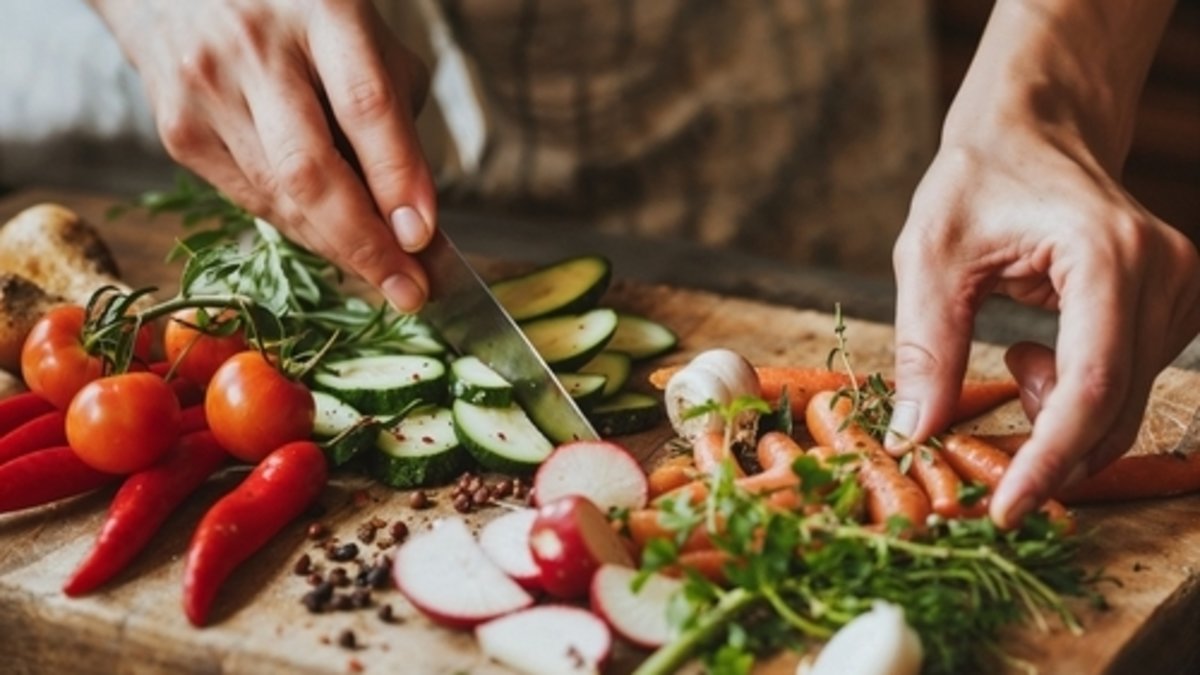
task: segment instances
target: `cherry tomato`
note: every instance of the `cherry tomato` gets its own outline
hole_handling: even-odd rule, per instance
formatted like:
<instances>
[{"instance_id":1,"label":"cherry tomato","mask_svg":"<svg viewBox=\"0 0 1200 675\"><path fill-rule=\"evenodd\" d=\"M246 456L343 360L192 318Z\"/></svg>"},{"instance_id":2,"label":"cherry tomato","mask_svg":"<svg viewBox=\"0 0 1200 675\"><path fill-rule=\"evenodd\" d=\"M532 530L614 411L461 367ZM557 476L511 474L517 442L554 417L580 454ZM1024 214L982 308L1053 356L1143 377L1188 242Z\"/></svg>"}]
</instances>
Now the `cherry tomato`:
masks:
<instances>
[{"instance_id":1,"label":"cherry tomato","mask_svg":"<svg viewBox=\"0 0 1200 675\"><path fill-rule=\"evenodd\" d=\"M23 346L21 358L22 375L29 389L48 400L58 408L65 410L78 391L85 385L103 375L103 362L99 357L88 354L81 341L81 333L85 318L85 310L80 306L64 305L50 310L34 325Z\"/></svg>"},{"instance_id":2,"label":"cherry tomato","mask_svg":"<svg viewBox=\"0 0 1200 675\"><path fill-rule=\"evenodd\" d=\"M167 323L164 333L164 349L167 362L174 364L179 375L201 385L207 385L216 371L228 358L248 348L241 329L228 336L214 336L197 329L196 314L198 310L190 308L175 312ZM220 321L228 320L234 313L228 310L219 315Z\"/></svg>"},{"instance_id":3,"label":"cherry tomato","mask_svg":"<svg viewBox=\"0 0 1200 675\"><path fill-rule=\"evenodd\" d=\"M219 442L232 455L246 462L256 463L284 444L310 438L315 416L315 404L310 391L302 384L289 379L258 351L244 351L226 360L211 378L205 400L205 410L210 429Z\"/></svg>"},{"instance_id":4,"label":"cherry tomato","mask_svg":"<svg viewBox=\"0 0 1200 675\"><path fill-rule=\"evenodd\" d=\"M130 473L150 468L178 439L181 421L180 406L170 386L160 376L147 372L134 372L100 378L83 386L71 402L66 415L67 442L83 462L98 470L118 474Z\"/></svg>"}]
</instances>

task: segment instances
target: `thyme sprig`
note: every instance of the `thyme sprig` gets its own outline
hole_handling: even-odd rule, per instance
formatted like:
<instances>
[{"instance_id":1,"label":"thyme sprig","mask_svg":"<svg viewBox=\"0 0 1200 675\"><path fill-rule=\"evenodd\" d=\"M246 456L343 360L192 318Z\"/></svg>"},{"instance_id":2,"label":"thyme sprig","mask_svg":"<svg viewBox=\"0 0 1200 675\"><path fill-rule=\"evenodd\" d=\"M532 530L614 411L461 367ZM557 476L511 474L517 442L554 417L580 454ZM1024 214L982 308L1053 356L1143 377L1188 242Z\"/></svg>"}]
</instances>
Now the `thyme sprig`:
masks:
<instances>
[{"instance_id":1,"label":"thyme sprig","mask_svg":"<svg viewBox=\"0 0 1200 675\"><path fill-rule=\"evenodd\" d=\"M846 398L852 402L852 412L843 425L856 424L877 439L882 440L887 433L894 404L894 389L879 372L874 372L861 379L856 373L851 362L851 356L846 335L847 329L840 303L836 303L834 311L836 343L827 356L826 367L833 371L836 364L847 376L850 384L838 389L830 404L835 405L839 399Z\"/></svg>"}]
</instances>

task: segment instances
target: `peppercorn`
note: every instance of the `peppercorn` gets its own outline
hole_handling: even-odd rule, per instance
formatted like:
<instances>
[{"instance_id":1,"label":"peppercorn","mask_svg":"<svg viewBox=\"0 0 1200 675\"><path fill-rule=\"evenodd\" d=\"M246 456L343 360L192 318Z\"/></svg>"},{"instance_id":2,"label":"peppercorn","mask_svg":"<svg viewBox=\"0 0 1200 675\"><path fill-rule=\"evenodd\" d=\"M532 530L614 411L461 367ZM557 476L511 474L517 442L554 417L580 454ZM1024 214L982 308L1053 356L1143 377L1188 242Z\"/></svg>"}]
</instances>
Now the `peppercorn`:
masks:
<instances>
[{"instance_id":1,"label":"peppercorn","mask_svg":"<svg viewBox=\"0 0 1200 675\"><path fill-rule=\"evenodd\" d=\"M375 539L377 528L370 523L362 523L357 530L357 537L360 542L365 544L369 544Z\"/></svg>"},{"instance_id":2,"label":"peppercorn","mask_svg":"<svg viewBox=\"0 0 1200 675\"><path fill-rule=\"evenodd\" d=\"M486 486L482 486L473 492L472 496L472 500L476 506L483 506L489 503L492 497L491 490Z\"/></svg>"},{"instance_id":3,"label":"peppercorn","mask_svg":"<svg viewBox=\"0 0 1200 675\"><path fill-rule=\"evenodd\" d=\"M498 499L502 499L506 498L512 494L512 484L508 479L503 479L496 483L492 488L493 496Z\"/></svg>"},{"instance_id":4,"label":"peppercorn","mask_svg":"<svg viewBox=\"0 0 1200 675\"><path fill-rule=\"evenodd\" d=\"M354 649L357 645L357 640L354 632L348 629L344 629L338 636L337 642L339 646L348 649Z\"/></svg>"},{"instance_id":5,"label":"peppercorn","mask_svg":"<svg viewBox=\"0 0 1200 675\"><path fill-rule=\"evenodd\" d=\"M324 582L324 577L320 573L314 572L309 574L307 578L307 582L312 586L317 586Z\"/></svg>"},{"instance_id":6,"label":"peppercorn","mask_svg":"<svg viewBox=\"0 0 1200 675\"><path fill-rule=\"evenodd\" d=\"M314 614L322 612L325 604L320 598L316 590L303 594L301 601L307 610L307 611Z\"/></svg>"},{"instance_id":7,"label":"peppercorn","mask_svg":"<svg viewBox=\"0 0 1200 675\"><path fill-rule=\"evenodd\" d=\"M386 623L392 623L395 619L394 611L390 604L384 604L377 610L377 615L380 620Z\"/></svg>"},{"instance_id":8,"label":"peppercorn","mask_svg":"<svg viewBox=\"0 0 1200 675\"><path fill-rule=\"evenodd\" d=\"M329 582L336 587L344 587L350 585L350 580L345 569L340 567L336 567L330 571L329 578Z\"/></svg>"},{"instance_id":9,"label":"peppercorn","mask_svg":"<svg viewBox=\"0 0 1200 675\"><path fill-rule=\"evenodd\" d=\"M453 500L453 508L460 513L467 513L471 512L473 504L470 498L465 495L461 495Z\"/></svg>"},{"instance_id":10,"label":"peppercorn","mask_svg":"<svg viewBox=\"0 0 1200 675\"><path fill-rule=\"evenodd\" d=\"M334 588L332 584L327 581L323 581L314 588L311 594L313 594L317 601L323 604L327 602L332 598Z\"/></svg>"},{"instance_id":11,"label":"peppercorn","mask_svg":"<svg viewBox=\"0 0 1200 675\"><path fill-rule=\"evenodd\" d=\"M431 506L431 501L423 490L419 490L412 493L409 499L409 506L414 509L424 509Z\"/></svg>"},{"instance_id":12,"label":"peppercorn","mask_svg":"<svg viewBox=\"0 0 1200 675\"><path fill-rule=\"evenodd\" d=\"M378 565L371 568L367 571L367 585L372 588L377 589L382 589L386 588L390 585L391 579L390 570L388 566Z\"/></svg>"},{"instance_id":13,"label":"peppercorn","mask_svg":"<svg viewBox=\"0 0 1200 675\"><path fill-rule=\"evenodd\" d=\"M334 597L332 601L332 608L338 611L348 611L354 608L354 603L352 599L349 595L341 594Z\"/></svg>"},{"instance_id":14,"label":"peppercorn","mask_svg":"<svg viewBox=\"0 0 1200 675\"><path fill-rule=\"evenodd\" d=\"M358 556L359 552L358 546L354 542L350 542L331 548L327 550L327 556L332 560L338 562L349 562Z\"/></svg>"},{"instance_id":15,"label":"peppercorn","mask_svg":"<svg viewBox=\"0 0 1200 675\"><path fill-rule=\"evenodd\" d=\"M322 540L328 537L330 533L329 528L324 524L320 522L312 522L307 529L307 535L309 539L316 541Z\"/></svg>"},{"instance_id":16,"label":"peppercorn","mask_svg":"<svg viewBox=\"0 0 1200 675\"><path fill-rule=\"evenodd\" d=\"M401 521L396 521L391 526L389 530L389 534L394 541L398 543L404 541L407 537L409 533L409 529L405 522Z\"/></svg>"},{"instance_id":17,"label":"peppercorn","mask_svg":"<svg viewBox=\"0 0 1200 675\"><path fill-rule=\"evenodd\" d=\"M355 608L365 608L371 606L371 594L370 590L363 588L357 589L351 593L350 598Z\"/></svg>"},{"instance_id":18,"label":"peppercorn","mask_svg":"<svg viewBox=\"0 0 1200 675\"><path fill-rule=\"evenodd\" d=\"M312 563L310 555L306 553L297 559L293 567L294 574L303 576L310 573L312 567Z\"/></svg>"}]
</instances>

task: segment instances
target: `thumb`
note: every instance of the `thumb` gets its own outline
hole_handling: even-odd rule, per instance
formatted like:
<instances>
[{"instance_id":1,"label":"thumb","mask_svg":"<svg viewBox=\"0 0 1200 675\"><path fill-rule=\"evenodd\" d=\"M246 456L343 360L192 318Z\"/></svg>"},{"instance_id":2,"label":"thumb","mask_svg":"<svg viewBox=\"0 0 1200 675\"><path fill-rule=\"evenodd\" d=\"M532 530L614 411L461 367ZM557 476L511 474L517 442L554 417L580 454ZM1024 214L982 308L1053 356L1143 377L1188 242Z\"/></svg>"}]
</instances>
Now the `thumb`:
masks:
<instances>
[{"instance_id":1,"label":"thumb","mask_svg":"<svg viewBox=\"0 0 1200 675\"><path fill-rule=\"evenodd\" d=\"M895 347L895 372L896 382L895 403L884 445L890 454L899 455L944 429L949 422L960 391L969 351L975 307L963 298L964 284L943 269L932 275L929 270L939 269L920 260L903 261L896 260L897 296Z\"/></svg>"}]
</instances>

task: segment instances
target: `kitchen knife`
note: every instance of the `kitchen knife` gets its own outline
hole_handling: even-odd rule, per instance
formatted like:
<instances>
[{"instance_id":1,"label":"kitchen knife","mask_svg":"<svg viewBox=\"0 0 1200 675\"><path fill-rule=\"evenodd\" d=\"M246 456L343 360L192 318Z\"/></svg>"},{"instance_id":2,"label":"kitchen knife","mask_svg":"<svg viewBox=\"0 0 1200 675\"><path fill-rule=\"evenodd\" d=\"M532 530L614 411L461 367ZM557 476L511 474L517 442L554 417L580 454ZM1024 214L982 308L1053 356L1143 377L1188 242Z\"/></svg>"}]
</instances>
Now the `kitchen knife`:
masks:
<instances>
[{"instance_id":1,"label":"kitchen knife","mask_svg":"<svg viewBox=\"0 0 1200 675\"><path fill-rule=\"evenodd\" d=\"M429 301L419 313L458 353L476 356L511 383L517 400L533 421L551 440L559 443L574 440L596 440L599 436L523 333L443 231L438 229L429 245L418 255L430 279Z\"/></svg>"}]
</instances>

